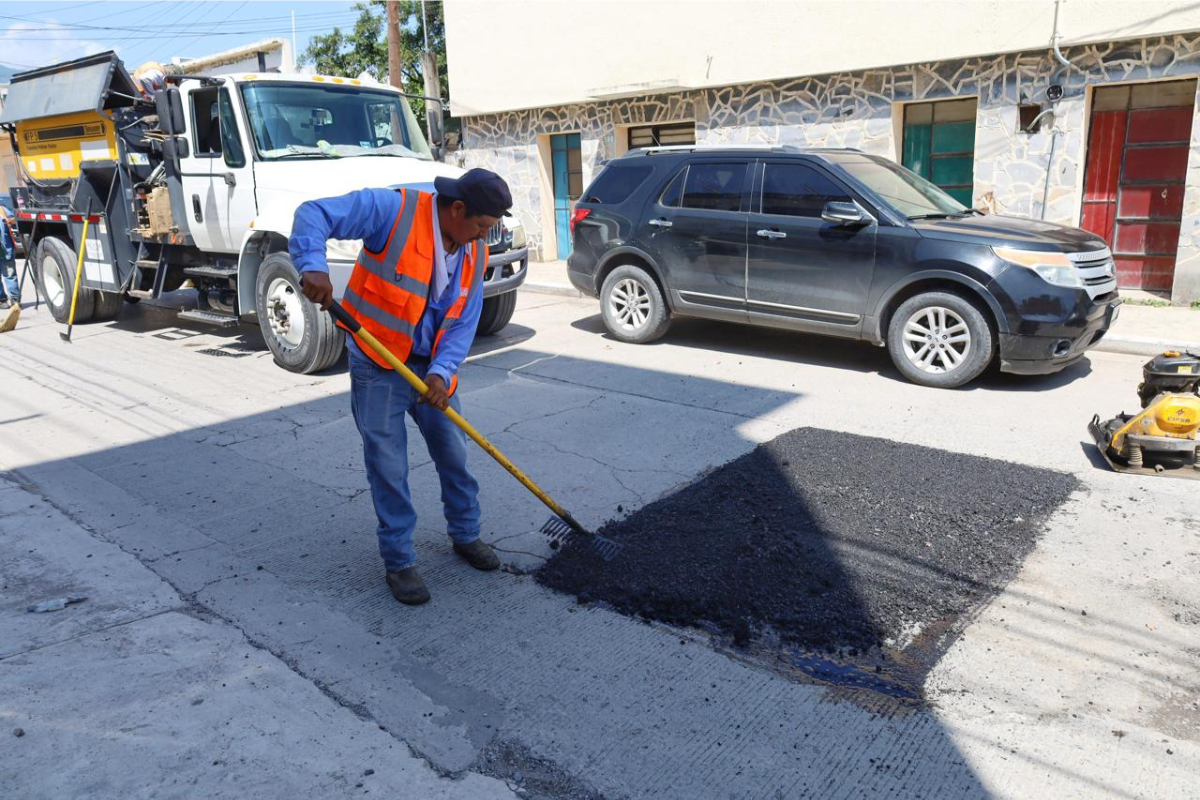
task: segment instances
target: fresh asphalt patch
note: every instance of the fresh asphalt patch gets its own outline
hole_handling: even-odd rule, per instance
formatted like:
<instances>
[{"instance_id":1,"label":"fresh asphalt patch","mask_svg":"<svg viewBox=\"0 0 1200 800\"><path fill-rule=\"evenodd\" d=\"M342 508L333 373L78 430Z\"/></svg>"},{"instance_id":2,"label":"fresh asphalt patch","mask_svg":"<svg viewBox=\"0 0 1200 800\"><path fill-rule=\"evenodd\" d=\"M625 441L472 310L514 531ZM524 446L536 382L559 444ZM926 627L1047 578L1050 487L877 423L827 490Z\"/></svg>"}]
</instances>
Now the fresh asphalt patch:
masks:
<instances>
[{"instance_id":1,"label":"fresh asphalt patch","mask_svg":"<svg viewBox=\"0 0 1200 800\"><path fill-rule=\"evenodd\" d=\"M1048 517L1077 488L1074 476L1047 470L863 436L803 427L785 434L712 471L686 487L604 527L601 532L624 545L618 557L606 563L576 536L536 573L539 583L575 595L580 603L603 603L620 613L700 633L731 656L765 663L800 680L812 679L844 688L853 695L864 689L904 700L920 700L925 676L976 611L1014 577Z\"/></svg>"}]
</instances>

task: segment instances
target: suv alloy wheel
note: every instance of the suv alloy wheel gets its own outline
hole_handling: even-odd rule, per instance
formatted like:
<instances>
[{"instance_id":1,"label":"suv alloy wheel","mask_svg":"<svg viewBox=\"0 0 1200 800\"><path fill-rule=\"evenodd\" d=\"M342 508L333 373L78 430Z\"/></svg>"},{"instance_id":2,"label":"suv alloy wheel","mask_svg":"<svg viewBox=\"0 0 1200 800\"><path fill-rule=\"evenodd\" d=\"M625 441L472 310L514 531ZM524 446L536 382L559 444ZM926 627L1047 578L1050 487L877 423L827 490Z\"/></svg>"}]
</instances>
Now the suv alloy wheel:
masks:
<instances>
[{"instance_id":1,"label":"suv alloy wheel","mask_svg":"<svg viewBox=\"0 0 1200 800\"><path fill-rule=\"evenodd\" d=\"M633 343L646 343L656 340L665 334L670 324L670 319L663 296L653 278L642 268L631 265L622 265L612 271L605 280L600 295L603 319L606 327L611 334L622 341Z\"/></svg>"},{"instance_id":2,"label":"suv alloy wheel","mask_svg":"<svg viewBox=\"0 0 1200 800\"><path fill-rule=\"evenodd\" d=\"M887 347L894 364L908 379L921 385L939 388L956 388L974 379L987 367L995 354L995 341L986 319L977 307L957 294L939 291L919 294L905 301L893 315L888 330Z\"/></svg>"}]
</instances>

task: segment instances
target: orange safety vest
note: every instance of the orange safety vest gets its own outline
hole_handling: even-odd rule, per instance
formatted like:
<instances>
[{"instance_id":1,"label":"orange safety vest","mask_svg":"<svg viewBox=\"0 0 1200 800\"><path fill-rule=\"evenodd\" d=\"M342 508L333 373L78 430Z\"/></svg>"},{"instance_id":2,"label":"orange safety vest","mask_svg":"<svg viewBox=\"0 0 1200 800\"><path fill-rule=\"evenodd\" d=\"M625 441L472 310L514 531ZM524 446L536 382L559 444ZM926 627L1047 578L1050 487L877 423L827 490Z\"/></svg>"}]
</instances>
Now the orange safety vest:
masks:
<instances>
[{"instance_id":1,"label":"orange safety vest","mask_svg":"<svg viewBox=\"0 0 1200 800\"><path fill-rule=\"evenodd\" d=\"M353 317L402 362L409 358L416 329L427 306L431 287L434 256L433 208L434 196L423 191L402 189L400 207L383 251L376 253L363 247L358 256L342 301L347 312ZM432 359L445 332L461 315L471 292L478 290L486 270L489 249L477 239L465 253L459 273L459 295L440 322L431 353ZM371 347L364 344L360 349L381 367L392 369ZM453 395L458 383L455 375L448 389Z\"/></svg>"}]
</instances>

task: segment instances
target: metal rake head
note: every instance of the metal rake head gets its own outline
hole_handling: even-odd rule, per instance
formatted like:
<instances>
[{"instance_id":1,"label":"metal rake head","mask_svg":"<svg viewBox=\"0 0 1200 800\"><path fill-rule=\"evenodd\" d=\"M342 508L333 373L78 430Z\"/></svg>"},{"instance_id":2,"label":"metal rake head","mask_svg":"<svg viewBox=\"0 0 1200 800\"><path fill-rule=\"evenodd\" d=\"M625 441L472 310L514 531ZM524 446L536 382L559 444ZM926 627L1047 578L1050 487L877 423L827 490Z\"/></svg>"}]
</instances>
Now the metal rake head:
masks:
<instances>
[{"instance_id":1,"label":"metal rake head","mask_svg":"<svg viewBox=\"0 0 1200 800\"><path fill-rule=\"evenodd\" d=\"M542 526L541 531L552 542L565 543L574 535L583 535L587 537L589 547L605 561L611 561L622 550L622 545L611 539L595 533L581 529L576 529L567 522L556 516L548 519L546 523Z\"/></svg>"}]
</instances>

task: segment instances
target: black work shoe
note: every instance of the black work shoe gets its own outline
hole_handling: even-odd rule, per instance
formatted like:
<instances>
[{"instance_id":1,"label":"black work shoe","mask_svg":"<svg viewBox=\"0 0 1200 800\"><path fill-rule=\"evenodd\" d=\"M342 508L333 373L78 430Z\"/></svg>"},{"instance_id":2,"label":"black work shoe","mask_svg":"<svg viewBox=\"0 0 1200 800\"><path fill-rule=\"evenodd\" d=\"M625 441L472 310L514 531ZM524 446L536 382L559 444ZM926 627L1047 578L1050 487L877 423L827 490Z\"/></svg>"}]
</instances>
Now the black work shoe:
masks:
<instances>
[{"instance_id":1,"label":"black work shoe","mask_svg":"<svg viewBox=\"0 0 1200 800\"><path fill-rule=\"evenodd\" d=\"M500 561L491 547L480 539L476 540L468 544L453 543L453 550L470 564L474 568L485 571L494 570L500 566Z\"/></svg>"},{"instance_id":2,"label":"black work shoe","mask_svg":"<svg viewBox=\"0 0 1200 800\"><path fill-rule=\"evenodd\" d=\"M400 570L388 572L386 577L387 583L393 595L399 602L409 605L420 605L430 600L430 594L426 585L414 565Z\"/></svg>"}]
</instances>

